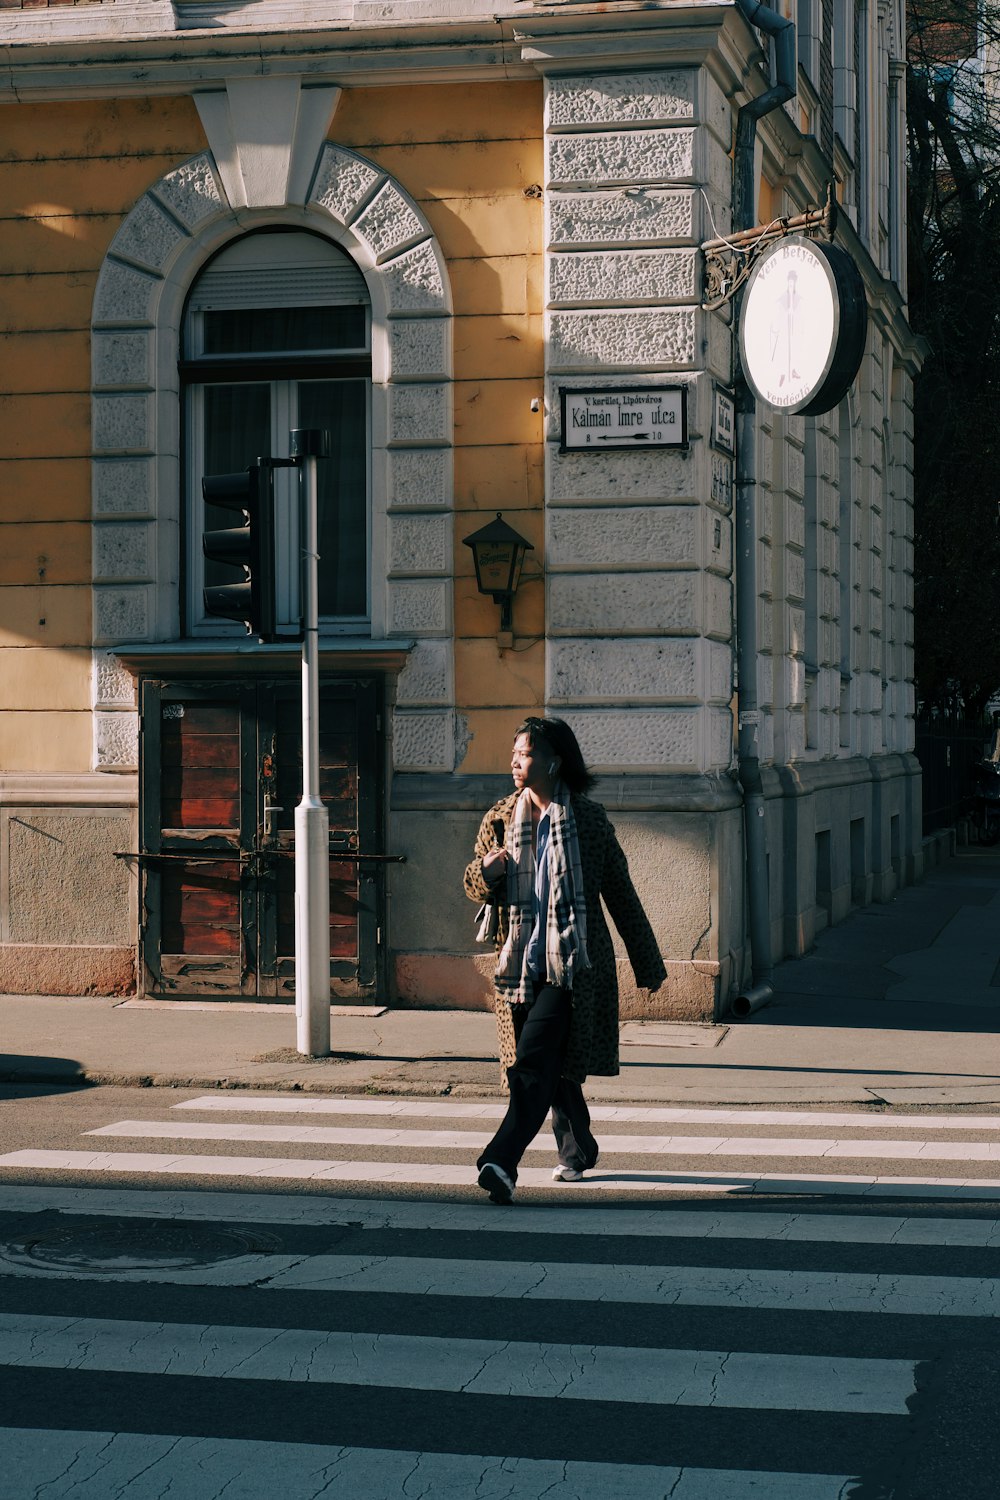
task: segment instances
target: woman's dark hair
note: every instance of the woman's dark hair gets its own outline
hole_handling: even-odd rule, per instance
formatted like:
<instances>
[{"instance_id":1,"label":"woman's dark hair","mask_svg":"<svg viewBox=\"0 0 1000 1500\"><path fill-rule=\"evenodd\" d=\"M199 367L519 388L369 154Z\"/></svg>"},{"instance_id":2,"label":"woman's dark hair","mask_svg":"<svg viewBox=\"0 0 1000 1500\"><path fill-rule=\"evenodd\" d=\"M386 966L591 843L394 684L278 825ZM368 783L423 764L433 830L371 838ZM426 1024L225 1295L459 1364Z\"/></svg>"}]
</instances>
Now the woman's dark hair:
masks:
<instances>
[{"instance_id":1,"label":"woman's dark hair","mask_svg":"<svg viewBox=\"0 0 1000 1500\"><path fill-rule=\"evenodd\" d=\"M557 718L528 716L515 732L515 740L524 735L533 749L542 740L560 760L559 775L571 792L582 793L590 789L597 779L586 766L579 744L573 731L565 721Z\"/></svg>"}]
</instances>

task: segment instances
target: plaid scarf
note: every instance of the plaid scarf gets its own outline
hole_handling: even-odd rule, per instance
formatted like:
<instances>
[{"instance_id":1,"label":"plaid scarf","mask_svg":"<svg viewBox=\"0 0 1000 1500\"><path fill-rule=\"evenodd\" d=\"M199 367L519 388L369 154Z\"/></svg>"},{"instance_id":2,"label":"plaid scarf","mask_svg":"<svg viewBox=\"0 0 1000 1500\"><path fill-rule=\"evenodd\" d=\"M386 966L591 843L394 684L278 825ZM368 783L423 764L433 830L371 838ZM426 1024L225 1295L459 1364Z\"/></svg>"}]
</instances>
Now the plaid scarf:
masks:
<instances>
[{"instance_id":1,"label":"plaid scarf","mask_svg":"<svg viewBox=\"0 0 1000 1500\"><path fill-rule=\"evenodd\" d=\"M559 781L549 804L550 832L547 850L549 865L549 902L543 926L547 981L562 988L572 989L574 972L590 968L586 942L587 925L585 895L576 825L568 789ZM526 949L534 926L533 902L535 875L530 795L526 790L521 793L507 828L505 846L508 855L507 890L509 933L497 960L496 989L511 1003L529 1003L533 998L533 978L525 972Z\"/></svg>"}]
</instances>

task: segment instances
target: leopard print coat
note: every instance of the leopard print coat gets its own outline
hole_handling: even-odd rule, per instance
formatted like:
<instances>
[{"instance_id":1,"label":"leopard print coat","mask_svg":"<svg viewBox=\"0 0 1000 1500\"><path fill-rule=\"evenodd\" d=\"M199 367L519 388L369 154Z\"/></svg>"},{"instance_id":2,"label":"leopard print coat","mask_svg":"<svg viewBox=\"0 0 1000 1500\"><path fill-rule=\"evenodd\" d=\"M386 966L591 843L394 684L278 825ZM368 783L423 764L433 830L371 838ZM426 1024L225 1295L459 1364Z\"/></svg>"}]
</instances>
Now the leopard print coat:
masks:
<instances>
[{"instance_id":1,"label":"leopard print coat","mask_svg":"<svg viewBox=\"0 0 1000 1500\"><path fill-rule=\"evenodd\" d=\"M656 938L632 884L625 857L603 806L582 795L573 793L571 801L577 828L587 913L587 945L592 968L577 975L573 993L571 1030L562 1073L569 1079L582 1083L589 1074L616 1075L619 1071L618 985L615 956L602 905L602 899L625 945L638 986L655 991L667 976ZM467 897L480 904L490 892L482 872L482 860L494 846L493 822L502 821L506 830L519 795L515 791L494 805L482 820L473 857L463 877ZM495 997L501 1072L506 1083L506 1069L515 1062L516 1043L508 1001ZM507 909L501 906L497 952L507 937Z\"/></svg>"}]
</instances>

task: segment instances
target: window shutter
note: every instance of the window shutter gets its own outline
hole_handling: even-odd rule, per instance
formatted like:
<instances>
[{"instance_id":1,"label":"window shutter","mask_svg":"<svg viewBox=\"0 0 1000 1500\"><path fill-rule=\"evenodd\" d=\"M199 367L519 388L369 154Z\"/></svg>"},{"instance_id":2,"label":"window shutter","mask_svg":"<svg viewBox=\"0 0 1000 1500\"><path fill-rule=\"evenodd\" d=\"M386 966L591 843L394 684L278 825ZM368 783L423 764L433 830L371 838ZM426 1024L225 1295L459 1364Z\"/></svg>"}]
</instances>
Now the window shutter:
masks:
<instances>
[{"instance_id":1,"label":"window shutter","mask_svg":"<svg viewBox=\"0 0 1000 1500\"><path fill-rule=\"evenodd\" d=\"M369 298L364 278L357 266L343 252L315 235L300 232L256 233L242 238L223 251L205 268L195 285L188 302L188 313L225 309L321 305L368 305Z\"/></svg>"}]
</instances>

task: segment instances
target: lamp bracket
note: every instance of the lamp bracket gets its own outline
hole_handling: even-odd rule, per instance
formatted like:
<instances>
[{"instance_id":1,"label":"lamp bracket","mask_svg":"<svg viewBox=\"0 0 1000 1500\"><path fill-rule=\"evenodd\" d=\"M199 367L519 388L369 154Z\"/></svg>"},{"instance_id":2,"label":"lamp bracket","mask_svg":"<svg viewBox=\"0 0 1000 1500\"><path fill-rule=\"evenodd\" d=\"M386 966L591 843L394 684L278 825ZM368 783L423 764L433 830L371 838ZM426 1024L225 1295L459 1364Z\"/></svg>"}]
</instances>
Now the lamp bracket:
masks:
<instances>
[{"instance_id":1,"label":"lamp bracket","mask_svg":"<svg viewBox=\"0 0 1000 1500\"><path fill-rule=\"evenodd\" d=\"M822 208L811 208L795 216L777 218L769 223L703 242L700 247L705 257L705 276L704 299L701 305L704 311L716 311L731 300L748 279L761 252L775 241L793 233L822 233L832 241L836 226L837 206L832 181L828 186L826 202Z\"/></svg>"}]
</instances>

